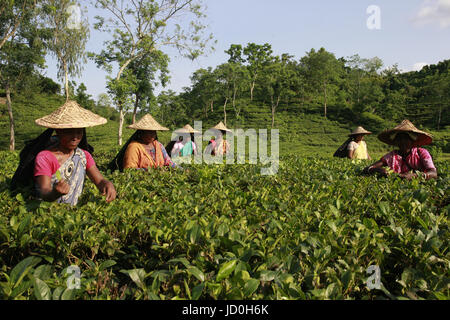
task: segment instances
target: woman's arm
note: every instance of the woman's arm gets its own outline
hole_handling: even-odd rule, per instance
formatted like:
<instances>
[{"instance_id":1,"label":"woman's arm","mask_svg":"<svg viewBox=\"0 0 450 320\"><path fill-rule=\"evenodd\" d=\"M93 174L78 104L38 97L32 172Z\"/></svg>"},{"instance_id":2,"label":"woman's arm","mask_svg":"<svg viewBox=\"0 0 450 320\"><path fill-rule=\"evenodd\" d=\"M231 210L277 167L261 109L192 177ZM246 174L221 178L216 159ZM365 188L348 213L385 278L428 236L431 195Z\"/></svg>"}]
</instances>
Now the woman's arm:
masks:
<instances>
[{"instance_id":1,"label":"woman's arm","mask_svg":"<svg viewBox=\"0 0 450 320\"><path fill-rule=\"evenodd\" d=\"M36 182L40 197L45 201L49 201L50 202L54 201L63 195L66 195L70 190L70 186L63 179L57 183L52 187L51 182L51 177L45 175L35 176Z\"/></svg>"},{"instance_id":2,"label":"woman's arm","mask_svg":"<svg viewBox=\"0 0 450 320\"><path fill-rule=\"evenodd\" d=\"M425 178L426 180L433 179L437 179L438 175L437 174L437 170L435 169L430 169L429 171L425 172Z\"/></svg>"},{"instance_id":3,"label":"woman's arm","mask_svg":"<svg viewBox=\"0 0 450 320\"><path fill-rule=\"evenodd\" d=\"M352 149L353 150L348 150L348 152L347 157L351 159L353 159L354 150Z\"/></svg>"},{"instance_id":4,"label":"woman's arm","mask_svg":"<svg viewBox=\"0 0 450 320\"><path fill-rule=\"evenodd\" d=\"M383 176L387 176L387 172L386 171L383 167L384 165L382 161L380 160L378 161L377 161L371 165L363 169L363 173L369 174L378 173Z\"/></svg>"},{"instance_id":5,"label":"woman's arm","mask_svg":"<svg viewBox=\"0 0 450 320\"><path fill-rule=\"evenodd\" d=\"M99 171L95 164L86 171L89 178L96 186L101 193L101 194L106 196L106 201L109 202L113 201L116 197L116 191L113 185L110 181L105 179Z\"/></svg>"},{"instance_id":6,"label":"woman's arm","mask_svg":"<svg viewBox=\"0 0 450 320\"><path fill-rule=\"evenodd\" d=\"M354 153L354 152L356 149L355 143L354 141L350 141L348 145L347 146L347 156L349 159L353 159Z\"/></svg>"},{"instance_id":7,"label":"woman's arm","mask_svg":"<svg viewBox=\"0 0 450 320\"><path fill-rule=\"evenodd\" d=\"M427 180L432 179L436 179L437 177L437 173L436 169L430 169L429 171L422 173L423 174L425 179ZM399 174L399 177L409 180L410 180L415 177L418 177L420 174L417 174L413 172L410 171L406 173Z\"/></svg>"}]
</instances>

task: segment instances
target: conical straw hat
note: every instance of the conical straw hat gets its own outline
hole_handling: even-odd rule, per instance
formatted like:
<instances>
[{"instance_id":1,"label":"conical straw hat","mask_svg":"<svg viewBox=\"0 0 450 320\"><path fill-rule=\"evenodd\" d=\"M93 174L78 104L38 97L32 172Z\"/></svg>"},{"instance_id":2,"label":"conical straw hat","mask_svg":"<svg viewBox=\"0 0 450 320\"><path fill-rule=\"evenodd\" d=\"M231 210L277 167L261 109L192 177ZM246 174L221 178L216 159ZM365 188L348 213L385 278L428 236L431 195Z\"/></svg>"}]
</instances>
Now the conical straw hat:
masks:
<instances>
[{"instance_id":1,"label":"conical straw hat","mask_svg":"<svg viewBox=\"0 0 450 320\"><path fill-rule=\"evenodd\" d=\"M140 119L140 120L133 124L128 126L128 128L139 130L148 130L161 131L165 131L169 130L169 129L160 125L150 114L146 114L145 116Z\"/></svg>"},{"instance_id":2,"label":"conical straw hat","mask_svg":"<svg viewBox=\"0 0 450 320\"><path fill-rule=\"evenodd\" d=\"M44 127L56 129L77 128L83 128L95 126L104 124L108 121L106 119L88 110L83 108L75 101L69 100L51 114L35 120L35 123L39 125Z\"/></svg>"},{"instance_id":3,"label":"conical straw hat","mask_svg":"<svg viewBox=\"0 0 450 320\"><path fill-rule=\"evenodd\" d=\"M217 125L213 127L213 129L222 130L230 132L232 131L226 127L221 120Z\"/></svg>"},{"instance_id":4,"label":"conical straw hat","mask_svg":"<svg viewBox=\"0 0 450 320\"><path fill-rule=\"evenodd\" d=\"M432 141L432 135L418 129L408 120L403 120L400 124L392 129L384 131L378 135L378 139L390 145L395 145L395 137L397 133L402 132L412 133L412 137L414 141L413 146L417 147L418 146L429 145Z\"/></svg>"},{"instance_id":5,"label":"conical straw hat","mask_svg":"<svg viewBox=\"0 0 450 320\"><path fill-rule=\"evenodd\" d=\"M175 132L184 133L200 133L200 131L194 129L188 124L186 124L183 128L176 130L175 131Z\"/></svg>"},{"instance_id":6,"label":"conical straw hat","mask_svg":"<svg viewBox=\"0 0 450 320\"><path fill-rule=\"evenodd\" d=\"M372 134L372 132L365 130L362 126L358 126L357 128L353 130L353 132L348 135L350 136L355 135L368 134Z\"/></svg>"}]
</instances>

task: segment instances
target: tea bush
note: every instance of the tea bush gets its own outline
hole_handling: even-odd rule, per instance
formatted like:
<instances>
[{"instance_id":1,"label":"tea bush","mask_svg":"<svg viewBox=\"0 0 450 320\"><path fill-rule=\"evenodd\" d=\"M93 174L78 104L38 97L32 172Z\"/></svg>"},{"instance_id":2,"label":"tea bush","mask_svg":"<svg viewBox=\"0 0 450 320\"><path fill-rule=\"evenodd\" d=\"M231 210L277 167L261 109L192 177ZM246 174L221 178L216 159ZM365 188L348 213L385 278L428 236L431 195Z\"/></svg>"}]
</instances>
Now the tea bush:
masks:
<instances>
[{"instance_id":1,"label":"tea bush","mask_svg":"<svg viewBox=\"0 0 450 320\"><path fill-rule=\"evenodd\" d=\"M0 152L0 299L449 299L449 188L448 162L436 162L440 178L429 181L418 179L406 181L393 176L386 178L361 176L360 172L368 162L355 163L342 159L289 156L282 156L278 173L271 176L261 176L260 165L183 165L185 170L154 170L150 172L133 171L105 173L118 190L118 198L108 205L91 182L87 181L78 207L33 200L29 189L11 195L8 185L18 162L18 153ZM377 264L381 271L381 289L367 289L367 267ZM71 281L67 268L72 265L79 266L81 273L80 289L70 289L66 283ZM105 152L94 156L101 170L113 155Z\"/></svg>"}]
</instances>

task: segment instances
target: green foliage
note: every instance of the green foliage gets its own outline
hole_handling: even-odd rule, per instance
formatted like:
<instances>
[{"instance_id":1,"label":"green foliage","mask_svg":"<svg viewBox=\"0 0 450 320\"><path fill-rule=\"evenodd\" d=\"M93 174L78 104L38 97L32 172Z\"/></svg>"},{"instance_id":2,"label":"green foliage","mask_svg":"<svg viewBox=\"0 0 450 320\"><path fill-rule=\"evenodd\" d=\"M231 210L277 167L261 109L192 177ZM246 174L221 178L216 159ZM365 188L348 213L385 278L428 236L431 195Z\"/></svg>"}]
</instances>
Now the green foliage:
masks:
<instances>
[{"instance_id":1,"label":"green foliage","mask_svg":"<svg viewBox=\"0 0 450 320\"><path fill-rule=\"evenodd\" d=\"M246 122L242 115L250 103L261 106L271 106L272 120L281 108L292 109L291 105L298 106L298 111L311 114L319 114L344 123L350 122L356 126L373 115L376 120L374 125L380 127L408 118L416 125L424 125L430 128L440 130L448 125L449 97L449 59L425 68L418 72L400 73L396 64L381 71L383 63L378 57L362 58L357 54L347 58L337 58L331 53L322 48L318 50L312 49L298 60L286 53L280 56L273 56L270 44L259 45L250 42L246 47L233 43L226 52L229 56L228 61L214 68L200 69L194 72L191 78L193 84L180 94L189 108L188 114L208 120L212 118L227 121L234 117L240 122ZM228 113L230 103L234 110L234 115ZM242 105L239 101L249 101Z\"/></svg>"},{"instance_id":2,"label":"green foliage","mask_svg":"<svg viewBox=\"0 0 450 320\"><path fill-rule=\"evenodd\" d=\"M42 76L41 76L37 86L36 87L41 91L38 93L53 94L55 94L54 95L59 93L61 89L61 86L50 78ZM32 86L32 88L36 88L34 87Z\"/></svg>"},{"instance_id":3,"label":"green foliage","mask_svg":"<svg viewBox=\"0 0 450 320\"><path fill-rule=\"evenodd\" d=\"M64 81L66 96L69 100L68 76L81 76L81 72L87 61L87 55L85 51L85 47L90 35L89 25L87 19L81 19L81 8L79 17L72 18L70 12L70 7L76 5L80 8L77 2L70 0L48 0L44 2L44 22L52 36L48 41L47 46L51 54L58 60L58 78ZM76 21L76 18L80 20Z\"/></svg>"},{"instance_id":4,"label":"green foliage","mask_svg":"<svg viewBox=\"0 0 450 320\"><path fill-rule=\"evenodd\" d=\"M29 191L25 190L15 196L10 195L7 186L17 163L17 153L0 152L0 200L2 211L0 218L0 298L5 299L444 299L449 297L448 281L449 207L446 191L449 187L448 162L436 161L439 176L437 180L426 181L418 179L407 181L392 176L385 178L359 176L366 162L353 164L348 160L289 155L282 158L278 174L271 176L260 176L260 165L185 165L188 171L158 170L147 172L131 170L104 174L117 188L118 198L108 205L91 182L87 182L78 206L73 208L60 204L31 200ZM381 270L382 290L368 290L366 286L366 268L377 264ZM67 289L69 275L66 271L70 265L78 265L82 273L80 289ZM111 151L97 153L95 159L101 168L111 159Z\"/></svg>"},{"instance_id":5,"label":"green foliage","mask_svg":"<svg viewBox=\"0 0 450 320\"><path fill-rule=\"evenodd\" d=\"M97 21L94 25L96 30L112 32L109 28L113 28L112 39L104 42L104 47L100 53L88 53L89 57L95 60L96 64L111 73L115 64L118 68L115 78L108 77L108 89L115 101L120 112L118 142L122 145L122 129L125 112L131 104L131 95L135 94L135 115L138 107L140 96L144 98L152 98L151 80L157 70L161 71L161 81L163 86L167 80L167 70L168 56L162 51L169 47L176 48L183 55L193 59L204 53L212 36L204 36L205 26L201 23L205 15L201 0L197 1L187 0L173 2L157 1L122 2L118 4L116 0L100 0L95 2L95 7L107 11L109 27L105 25L105 17L96 16ZM185 25L179 24L177 20L178 16L182 14Z\"/></svg>"},{"instance_id":6,"label":"green foliage","mask_svg":"<svg viewBox=\"0 0 450 320\"><path fill-rule=\"evenodd\" d=\"M369 127L373 130L380 132L383 130L394 127L396 124L393 122L384 120L384 119L380 117L375 114L367 112L364 112L360 115L359 122L362 126Z\"/></svg>"}]
</instances>

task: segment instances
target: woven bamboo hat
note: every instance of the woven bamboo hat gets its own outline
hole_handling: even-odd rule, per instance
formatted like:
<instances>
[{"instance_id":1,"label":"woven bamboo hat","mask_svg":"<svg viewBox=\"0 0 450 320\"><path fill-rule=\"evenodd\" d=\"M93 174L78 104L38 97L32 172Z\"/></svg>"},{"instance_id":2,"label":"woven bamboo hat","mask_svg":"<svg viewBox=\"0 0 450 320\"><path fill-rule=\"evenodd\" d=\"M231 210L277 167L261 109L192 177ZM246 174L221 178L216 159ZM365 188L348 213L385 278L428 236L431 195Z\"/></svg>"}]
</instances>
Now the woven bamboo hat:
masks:
<instances>
[{"instance_id":1,"label":"woven bamboo hat","mask_svg":"<svg viewBox=\"0 0 450 320\"><path fill-rule=\"evenodd\" d=\"M175 130L175 132L182 133L200 133L200 131L194 129L188 124L186 124L183 128Z\"/></svg>"},{"instance_id":2,"label":"woven bamboo hat","mask_svg":"<svg viewBox=\"0 0 450 320\"><path fill-rule=\"evenodd\" d=\"M398 133L403 132L408 133L410 137L414 140L413 146L416 147L430 144L432 141L432 135L416 128L410 121L405 119L397 126L392 129L386 130L382 132L378 135L378 139L385 143L391 145L395 145L395 138Z\"/></svg>"},{"instance_id":3,"label":"woven bamboo hat","mask_svg":"<svg viewBox=\"0 0 450 320\"><path fill-rule=\"evenodd\" d=\"M133 124L127 127L131 129L142 130L166 131L169 130L169 129L160 125L150 114L146 114L145 116L140 119L140 120Z\"/></svg>"},{"instance_id":4,"label":"woven bamboo hat","mask_svg":"<svg viewBox=\"0 0 450 320\"><path fill-rule=\"evenodd\" d=\"M58 129L79 128L83 128L95 126L104 124L108 121L106 119L88 110L83 108L75 101L68 100L60 107L52 113L48 115L41 118L35 120L35 123L41 126L49 128Z\"/></svg>"},{"instance_id":5,"label":"woven bamboo hat","mask_svg":"<svg viewBox=\"0 0 450 320\"><path fill-rule=\"evenodd\" d=\"M358 126L357 128L353 130L353 132L348 135L350 136L357 135L361 135L361 134L365 135L368 134L372 134L372 132L365 130L362 126Z\"/></svg>"},{"instance_id":6,"label":"woven bamboo hat","mask_svg":"<svg viewBox=\"0 0 450 320\"><path fill-rule=\"evenodd\" d=\"M217 125L213 127L213 129L222 130L230 132L232 131L226 127L221 120Z\"/></svg>"}]
</instances>

